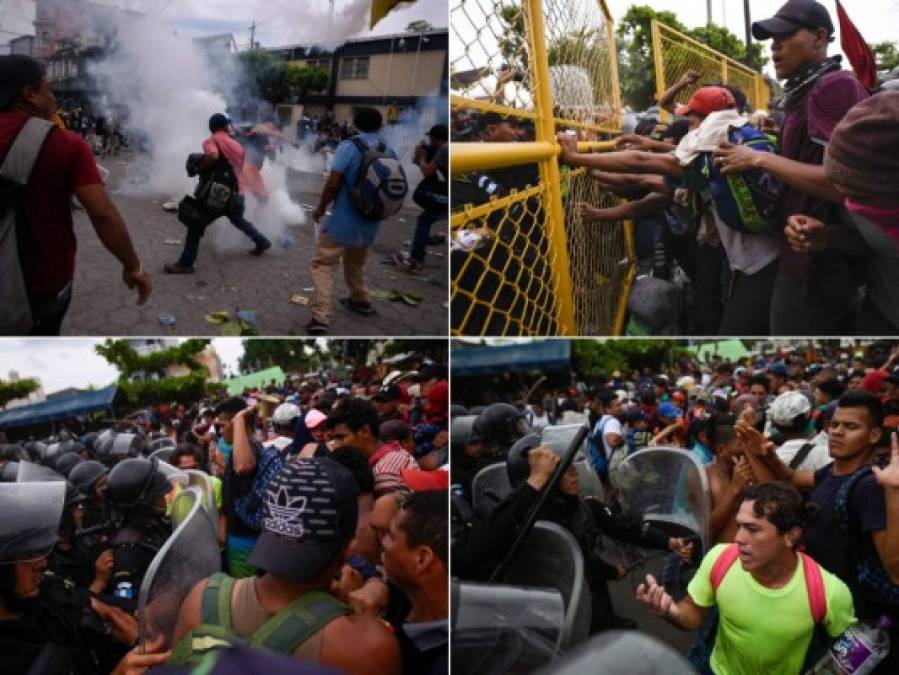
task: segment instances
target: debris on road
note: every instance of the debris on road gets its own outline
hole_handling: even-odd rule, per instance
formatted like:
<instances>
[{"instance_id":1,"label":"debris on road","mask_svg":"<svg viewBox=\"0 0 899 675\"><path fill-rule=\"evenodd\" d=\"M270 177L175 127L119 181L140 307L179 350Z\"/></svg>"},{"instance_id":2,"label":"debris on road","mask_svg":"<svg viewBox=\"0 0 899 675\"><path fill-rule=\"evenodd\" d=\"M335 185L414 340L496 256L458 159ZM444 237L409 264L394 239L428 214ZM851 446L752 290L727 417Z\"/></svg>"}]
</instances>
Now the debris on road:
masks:
<instances>
[{"instance_id":1,"label":"debris on road","mask_svg":"<svg viewBox=\"0 0 899 675\"><path fill-rule=\"evenodd\" d=\"M173 326L176 324L176 320L174 316L170 313L161 313L158 317L159 323L164 326Z\"/></svg>"},{"instance_id":2,"label":"debris on road","mask_svg":"<svg viewBox=\"0 0 899 675\"><path fill-rule=\"evenodd\" d=\"M299 305L304 306L308 306L310 301L308 297L297 294L293 294L290 299L290 303Z\"/></svg>"}]
</instances>

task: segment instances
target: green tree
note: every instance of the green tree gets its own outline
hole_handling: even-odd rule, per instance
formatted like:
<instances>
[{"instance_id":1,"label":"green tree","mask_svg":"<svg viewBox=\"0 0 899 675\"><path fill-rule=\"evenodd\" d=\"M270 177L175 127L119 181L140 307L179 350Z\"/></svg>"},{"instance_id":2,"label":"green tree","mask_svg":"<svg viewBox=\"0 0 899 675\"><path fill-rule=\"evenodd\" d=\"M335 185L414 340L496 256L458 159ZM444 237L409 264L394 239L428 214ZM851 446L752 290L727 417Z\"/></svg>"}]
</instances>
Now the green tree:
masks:
<instances>
[{"instance_id":1,"label":"green tree","mask_svg":"<svg viewBox=\"0 0 899 675\"><path fill-rule=\"evenodd\" d=\"M116 384L119 390L118 401L131 407L151 405L163 402L177 402L189 405L205 395L207 373L204 367L194 359L209 343L209 339L189 339L174 347L142 356L137 353L126 340L107 339L101 344L95 346L95 351L120 370L120 376ZM191 370L188 375L180 377L165 377L166 366L177 365L187 366ZM159 379L143 379L133 380L132 376L142 372L145 376L157 375Z\"/></svg>"},{"instance_id":2,"label":"green tree","mask_svg":"<svg viewBox=\"0 0 899 675\"><path fill-rule=\"evenodd\" d=\"M282 90L284 94L284 100L288 102L302 101L311 92L318 92L326 89L330 80L328 72L320 68L308 66L300 66L289 64L284 67Z\"/></svg>"},{"instance_id":3,"label":"green tree","mask_svg":"<svg viewBox=\"0 0 899 675\"><path fill-rule=\"evenodd\" d=\"M899 67L899 43L890 41L884 41L871 46L877 62L878 70L883 71L890 71Z\"/></svg>"},{"instance_id":4,"label":"green tree","mask_svg":"<svg viewBox=\"0 0 899 675\"><path fill-rule=\"evenodd\" d=\"M501 8L499 18L504 27L502 35L498 40L498 44L503 60L503 64L509 66L514 70L524 73L528 72L527 42L525 35L525 18L521 6L506 5Z\"/></svg>"},{"instance_id":5,"label":"green tree","mask_svg":"<svg viewBox=\"0 0 899 675\"><path fill-rule=\"evenodd\" d=\"M617 32L619 51L619 77L623 104L629 105L636 110L644 110L654 104L656 88L655 69L652 51L652 40L651 23L654 19L678 31L686 32L686 27L679 21L674 13L669 11L658 11L646 5L632 5L618 24Z\"/></svg>"},{"instance_id":6,"label":"green tree","mask_svg":"<svg viewBox=\"0 0 899 675\"><path fill-rule=\"evenodd\" d=\"M244 352L239 362L239 367L243 373L248 373L274 366L279 366L286 371L308 371L318 367L320 360L317 344L314 339L301 340L293 339L267 339L263 340L243 340Z\"/></svg>"},{"instance_id":7,"label":"green tree","mask_svg":"<svg viewBox=\"0 0 899 675\"><path fill-rule=\"evenodd\" d=\"M388 357L403 353L410 352L424 356L436 362L446 364L448 361L446 342L442 340L420 339L398 339L389 341L384 348L384 355Z\"/></svg>"},{"instance_id":8,"label":"green tree","mask_svg":"<svg viewBox=\"0 0 899 675\"><path fill-rule=\"evenodd\" d=\"M637 110L644 110L656 103L656 76L652 48L651 24L654 19L701 42L733 59L757 69L765 65L767 59L763 54L763 44L753 42L750 58L747 57L744 43L726 28L715 25L689 29L677 19L675 12L659 11L645 5L630 7L617 27L622 101Z\"/></svg>"},{"instance_id":9,"label":"green tree","mask_svg":"<svg viewBox=\"0 0 899 675\"><path fill-rule=\"evenodd\" d=\"M284 61L261 49L254 49L238 54L238 60L250 81L255 85L257 94L264 99L273 104L283 100L283 93L285 65Z\"/></svg>"},{"instance_id":10,"label":"green tree","mask_svg":"<svg viewBox=\"0 0 899 675\"><path fill-rule=\"evenodd\" d=\"M29 379L23 379L13 382L9 382L0 380L0 408L5 407L6 404L13 400L27 396L38 389L38 384L35 380Z\"/></svg>"},{"instance_id":11,"label":"green tree","mask_svg":"<svg viewBox=\"0 0 899 675\"><path fill-rule=\"evenodd\" d=\"M671 341L659 340L609 340L605 341L585 340L572 340L572 365L575 372L581 377L589 379L609 376L616 370L627 372L648 367L656 369L663 363L672 363L683 356L686 352Z\"/></svg>"}]
</instances>

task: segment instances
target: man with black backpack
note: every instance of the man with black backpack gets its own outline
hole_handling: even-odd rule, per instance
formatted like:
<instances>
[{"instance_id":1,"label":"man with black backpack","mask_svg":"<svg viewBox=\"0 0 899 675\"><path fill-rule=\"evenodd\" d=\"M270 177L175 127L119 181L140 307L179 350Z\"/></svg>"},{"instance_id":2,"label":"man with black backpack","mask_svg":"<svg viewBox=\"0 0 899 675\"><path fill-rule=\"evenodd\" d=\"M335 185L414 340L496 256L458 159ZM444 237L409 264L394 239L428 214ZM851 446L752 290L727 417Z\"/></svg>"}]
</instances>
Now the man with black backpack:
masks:
<instances>
[{"instance_id":1,"label":"man with black backpack","mask_svg":"<svg viewBox=\"0 0 899 675\"><path fill-rule=\"evenodd\" d=\"M151 284L135 252L124 221L105 190L91 149L78 134L57 128L50 121L56 113L57 105L44 67L37 61L24 55L0 56L0 245L0 334L58 335L71 299L75 264L76 241L71 212L73 194L82 204L101 242L122 263L122 279L129 288L138 290L138 304L144 304L151 293Z\"/></svg>"},{"instance_id":2,"label":"man with black backpack","mask_svg":"<svg viewBox=\"0 0 899 675\"><path fill-rule=\"evenodd\" d=\"M363 317L375 314L365 282L365 267L368 250L375 240L382 220L399 212L408 189L405 174L395 152L386 146L377 134L383 125L381 113L372 107L357 110L353 123L359 133L339 145L335 153L330 174L322 192L318 206L313 213L313 219L318 226L332 200L335 204L331 216L321 226L316 254L312 262L312 277L316 292L311 304L312 316L306 327L309 335L323 335L327 333L331 315L331 298L335 268L342 259L346 284L350 293L340 304Z\"/></svg>"},{"instance_id":3,"label":"man with black backpack","mask_svg":"<svg viewBox=\"0 0 899 675\"><path fill-rule=\"evenodd\" d=\"M271 247L271 242L244 217L245 210L243 169L245 158L245 152L242 146L228 134L230 123L223 113L216 113L209 118L210 137L203 142L203 154L196 167L200 175L200 181L195 194L195 201L208 216L205 223L193 222L187 225L188 230L181 255L177 262L164 265L165 272L173 274L194 273L194 265L199 249L199 243L205 231L205 227L219 216L223 216L253 241L256 247L249 253L259 256Z\"/></svg>"}]
</instances>

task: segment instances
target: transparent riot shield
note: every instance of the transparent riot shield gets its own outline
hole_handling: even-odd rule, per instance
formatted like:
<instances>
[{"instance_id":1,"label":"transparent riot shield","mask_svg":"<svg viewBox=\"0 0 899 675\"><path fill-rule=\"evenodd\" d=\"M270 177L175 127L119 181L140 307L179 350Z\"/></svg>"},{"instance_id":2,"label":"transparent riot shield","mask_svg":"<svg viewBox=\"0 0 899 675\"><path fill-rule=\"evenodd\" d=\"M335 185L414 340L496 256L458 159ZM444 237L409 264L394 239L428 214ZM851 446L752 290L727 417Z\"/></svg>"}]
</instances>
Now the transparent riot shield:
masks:
<instances>
[{"instance_id":1,"label":"transparent riot shield","mask_svg":"<svg viewBox=\"0 0 899 675\"><path fill-rule=\"evenodd\" d=\"M4 483L0 485L0 536L0 564L9 562L13 556L20 556L20 559L33 560L46 556L56 542L65 499L65 484L61 481L40 480L35 482Z\"/></svg>"},{"instance_id":2,"label":"transparent riot shield","mask_svg":"<svg viewBox=\"0 0 899 675\"><path fill-rule=\"evenodd\" d=\"M549 588L531 588L508 585L471 583L454 581L451 588L452 598L452 660L454 672L502 675L531 672L555 658L565 613L564 600L560 592Z\"/></svg>"},{"instance_id":3,"label":"transparent riot shield","mask_svg":"<svg viewBox=\"0 0 899 675\"><path fill-rule=\"evenodd\" d=\"M185 471L188 477L188 484L192 486L196 486L201 492L203 496L203 508L209 516L214 528L217 529L219 512L216 505L215 494L212 480L209 475L199 470L190 469Z\"/></svg>"},{"instance_id":4,"label":"transparent riot shield","mask_svg":"<svg viewBox=\"0 0 899 675\"><path fill-rule=\"evenodd\" d=\"M548 426L543 428L540 441L542 445L551 449L561 455L565 452L579 431L583 428L584 424L564 424L566 425ZM576 462L587 456L587 444L586 439L577 450L574 460Z\"/></svg>"},{"instance_id":5,"label":"transparent riot shield","mask_svg":"<svg viewBox=\"0 0 899 675\"><path fill-rule=\"evenodd\" d=\"M540 670L538 675L581 675L597 673L620 673L630 675L694 675L696 672L687 660L672 647L649 635L635 631L608 631L596 636L563 658Z\"/></svg>"},{"instance_id":6,"label":"transparent riot shield","mask_svg":"<svg viewBox=\"0 0 899 675\"><path fill-rule=\"evenodd\" d=\"M190 485L179 494L179 499L191 500L190 509L168 540L157 553L147 570L140 589L138 609L139 627L139 643L142 648L161 634L164 638L164 650L172 646L173 635L181 606L188 593L199 581L220 570L220 554L216 534L202 506L203 495L199 488Z\"/></svg>"},{"instance_id":7,"label":"transparent riot shield","mask_svg":"<svg viewBox=\"0 0 899 675\"><path fill-rule=\"evenodd\" d=\"M483 467L475 476L472 482L472 506L479 515L486 516L513 491L508 477L507 464L503 461Z\"/></svg>"},{"instance_id":8,"label":"transparent riot shield","mask_svg":"<svg viewBox=\"0 0 899 675\"><path fill-rule=\"evenodd\" d=\"M700 556L709 550L709 539L710 497L707 477L703 466L693 453L679 448L656 447L639 451L625 458L612 478L619 491L620 499L625 510L641 515L645 522L650 522L672 536L681 537L698 537L702 545Z\"/></svg>"},{"instance_id":9,"label":"transparent riot shield","mask_svg":"<svg viewBox=\"0 0 899 675\"><path fill-rule=\"evenodd\" d=\"M18 483L33 482L58 481L64 482L65 478L62 474L48 467L38 464L25 461L20 462L16 480Z\"/></svg>"}]
</instances>

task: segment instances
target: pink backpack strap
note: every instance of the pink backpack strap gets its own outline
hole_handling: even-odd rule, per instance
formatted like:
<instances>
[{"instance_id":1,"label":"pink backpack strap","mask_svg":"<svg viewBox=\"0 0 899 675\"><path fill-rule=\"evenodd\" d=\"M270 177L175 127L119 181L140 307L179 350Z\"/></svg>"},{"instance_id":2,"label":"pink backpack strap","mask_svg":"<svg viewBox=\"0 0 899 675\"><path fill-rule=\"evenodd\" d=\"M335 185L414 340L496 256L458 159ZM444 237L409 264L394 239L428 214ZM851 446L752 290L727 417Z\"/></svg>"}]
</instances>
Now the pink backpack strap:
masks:
<instances>
[{"instance_id":1,"label":"pink backpack strap","mask_svg":"<svg viewBox=\"0 0 899 675\"><path fill-rule=\"evenodd\" d=\"M807 593L812 616L816 624L822 623L826 617L827 609L827 602L823 578L818 564L810 557L804 553L800 553L802 561Z\"/></svg>"},{"instance_id":2,"label":"pink backpack strap","mask_svg":"<svg viewBox=\"0 0 899 675\"><path fill-rule=\"evenodd\" d=\"M739 556L739 549L737 544L730 544L719 556L714 563L711 570L710 578L713 591L717 592L718 588L731 567Z\"/></svg>"}]
</instances>

